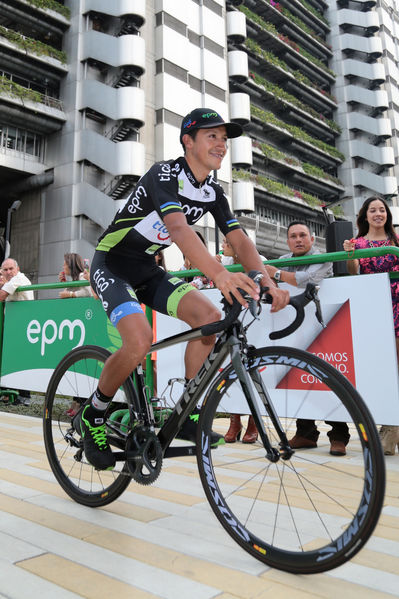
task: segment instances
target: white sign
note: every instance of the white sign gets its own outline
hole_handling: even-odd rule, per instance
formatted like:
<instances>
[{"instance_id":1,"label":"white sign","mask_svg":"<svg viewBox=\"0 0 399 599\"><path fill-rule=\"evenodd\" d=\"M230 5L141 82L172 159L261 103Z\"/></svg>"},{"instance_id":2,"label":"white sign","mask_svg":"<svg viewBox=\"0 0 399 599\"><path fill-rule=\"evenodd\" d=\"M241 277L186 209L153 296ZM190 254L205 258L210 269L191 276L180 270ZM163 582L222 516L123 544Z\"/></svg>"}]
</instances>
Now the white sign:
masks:
<instances>
[{"instance_id":1,"label":"white sign","mask_svg":"<svg viewBox=\"0 0 399 599\"><path fill-rule=\"evenodd\" d=\"M264 306L260 320L250 327L248 336L251 343L257 347L272 346L285 346L301 348L317 355L328 362L348 378L364 399L378 424L399 425L399 400L398 371L389 279L388 274L379 274L327 279L323 281L319 292L324 320L328 327L323 330L315 317L314 303L307 305L305 321L295 333L278 341L270 341L269 332L285 328L294 319L294 310L290 307L276 314L271 314L268 306ZM290 400L294 401L291 410L297 410L305 393L309 395L310 384L314 401L304 403L308 407L290 415L319 419L325 418L325 408L329 393L315 387L315 380L302 380L298 377L290 379ZM184 343L158 352L157 357L157 379L158 395L166 388L170 377L184 377ZM157 314L157 340L188 329L186 325L172 318ZM283 373L273 366L266 381L277 409L282 393L278 386ZM237 384L229 407L231 412L244 413ZM220 306L220 291L214 289L204 291L215 305ZM345 420L345 413L335 413L331 420ZM292 294L300 293L302 289L286 286ZM178 384L175 389L178 397L182 389Z\"/></svg>"}]
</instances>

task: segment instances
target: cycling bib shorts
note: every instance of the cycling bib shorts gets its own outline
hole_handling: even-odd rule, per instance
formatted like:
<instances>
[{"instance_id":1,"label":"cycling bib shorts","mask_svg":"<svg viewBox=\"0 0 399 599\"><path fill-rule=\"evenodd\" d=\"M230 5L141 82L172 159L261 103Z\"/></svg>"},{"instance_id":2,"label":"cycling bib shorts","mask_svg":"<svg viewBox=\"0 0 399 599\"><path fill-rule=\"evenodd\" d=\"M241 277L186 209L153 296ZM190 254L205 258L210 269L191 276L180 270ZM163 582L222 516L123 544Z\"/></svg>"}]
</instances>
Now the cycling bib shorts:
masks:
<instances>
[{"instance_id":1,"label":"cycling bib shorts","mask_svg":"<svg viewBox=\"0 0 399 599\"><path fill-rule=\"evenodd\" d=\"M112 324L116 326L120 319L129 314L142 313L141 302L157 311L177 318L177 308L182 297L195 289L191 284L185 282L179 278L171 275L158 266L157 266L153 257L135 263L134 268L127 266L128 260L122 260L105 252L96 250L91 268L91 285L101 301L104 309Z\"/></svg>"}]
</instances>

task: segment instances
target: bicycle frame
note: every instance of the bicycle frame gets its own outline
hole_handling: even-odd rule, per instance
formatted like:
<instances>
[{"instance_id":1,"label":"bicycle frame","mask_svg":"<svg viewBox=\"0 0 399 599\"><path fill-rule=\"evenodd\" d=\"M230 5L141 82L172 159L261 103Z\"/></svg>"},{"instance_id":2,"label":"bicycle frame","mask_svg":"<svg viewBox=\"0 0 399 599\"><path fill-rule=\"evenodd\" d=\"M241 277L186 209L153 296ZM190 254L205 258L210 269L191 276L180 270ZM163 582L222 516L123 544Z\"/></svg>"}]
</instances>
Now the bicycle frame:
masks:
<instances>
[{"instance_id":1,"label":"bicycle frame","mask_svg":"<svg viewBox=\"0 0 399 599\"><path fill-rule=\"evenodd\" d=\"M272 447L264 426L259 408L255 399L250 383L251 379L243 362L240 346L246 342L241 321L237 321L221 334L196 376L190 382L181 395L168 419L158 432L158 438L161 444L164 457L171 457L196 454L196 447L191 445L186 447L169 447L184 423L199 401L228 355L230 355L232 363L257 426L258 431L266 451L266 457L271 461L278 461L281 452ZM284 460L293 454L267 391L260 378L253 375L252 380L275 427L280 438ZM152 345L149 353L163 349L180 343L197 339L203 337L200 327L167 338ZM135 388L138 411L143 415L148 410L144 404L148 404L142 383L140 395Z\"/></svg>"}]
</instances>

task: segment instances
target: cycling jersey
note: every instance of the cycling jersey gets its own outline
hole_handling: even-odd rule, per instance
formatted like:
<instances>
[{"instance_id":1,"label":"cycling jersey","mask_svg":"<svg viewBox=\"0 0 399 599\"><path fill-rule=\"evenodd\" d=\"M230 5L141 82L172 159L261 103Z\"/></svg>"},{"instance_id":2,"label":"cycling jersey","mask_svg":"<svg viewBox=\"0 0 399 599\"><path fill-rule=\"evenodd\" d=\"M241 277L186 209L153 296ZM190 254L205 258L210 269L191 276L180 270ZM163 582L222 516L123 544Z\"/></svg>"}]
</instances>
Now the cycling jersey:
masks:
<instances>
[{"instance_id":1,"label":"cycling jersey","mask_svg":"<svg viewBox=\"0 0 399 599\"><path fill-rule=\"evenodd\" d=\"M151 255L160 249L171 245L169 233L163 222L164 217L173 212L181 212L185 214L188 224L192 225L208 212L212 214L218 226L224 235L241 226L232 213L222 188L210 174L202 184L197 182L184 157L174 160L156 163L139 181L123 208L118 212L110 226L100 238L97 250L114 253L137 259L137 253Z\"/></svg>"},{"instance_id":2,"label":"cycling jersey","mask_svg":"<svg viewBox=\"0 0 399 599\"><path fill-rule=\"evenodd\" d=\"M181 298L194 287L178 278L171 276L155 264L154 254L160 249L167 247L172 243L163 218L174 211L185 214L188 224L192 225L208 212L212 214L217 225L224 235L241 227L232 213L222 188L210 174L202 184L197 182L184 156L174 160L157 163L140 179L125 205L116 215L112 223L100 238L91 269L91 283L111 321L115 325L125 315L141 312L140 303L144 303L156 310L176 317L178 304Z\"/></svg>"}]
</instances>

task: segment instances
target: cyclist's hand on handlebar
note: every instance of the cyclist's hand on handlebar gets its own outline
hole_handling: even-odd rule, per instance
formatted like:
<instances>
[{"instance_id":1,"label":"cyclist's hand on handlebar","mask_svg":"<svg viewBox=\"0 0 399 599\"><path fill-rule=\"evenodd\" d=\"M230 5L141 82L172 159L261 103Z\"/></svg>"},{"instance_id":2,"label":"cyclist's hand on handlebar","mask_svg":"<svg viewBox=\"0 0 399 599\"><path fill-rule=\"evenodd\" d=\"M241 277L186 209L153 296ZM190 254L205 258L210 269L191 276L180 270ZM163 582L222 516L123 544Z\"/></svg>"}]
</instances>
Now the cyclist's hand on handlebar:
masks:
<instances>
[{"instance_id":1,"label":"cyclist's hand on handlebar","mask_svg":"<svg viewBox=\"0 0 399 599\"><path fill-rule=\"evenodd\" d=\"M287 306L290 299L289 291L287 290L281 289L273 285L268 288L268 293L273 299L271 307L271 312L277 312Z\"/></svg>"},{"instance_id":2,"label":"cyclist's hand on handlebar","mask_svg":"<svg viewBox=\"0 0 399 599\"><path fill-rule=\"evenodd\" d=\"M232 297L235 297L239 303L245 307L248 307L247 302L240 292L239 287L255 300L259 300L259 286L244 273L233 273L225 270L214 277L214 282L216 286L222 293L228 302L232 305Z\"/></svg>"}]
</instances>

